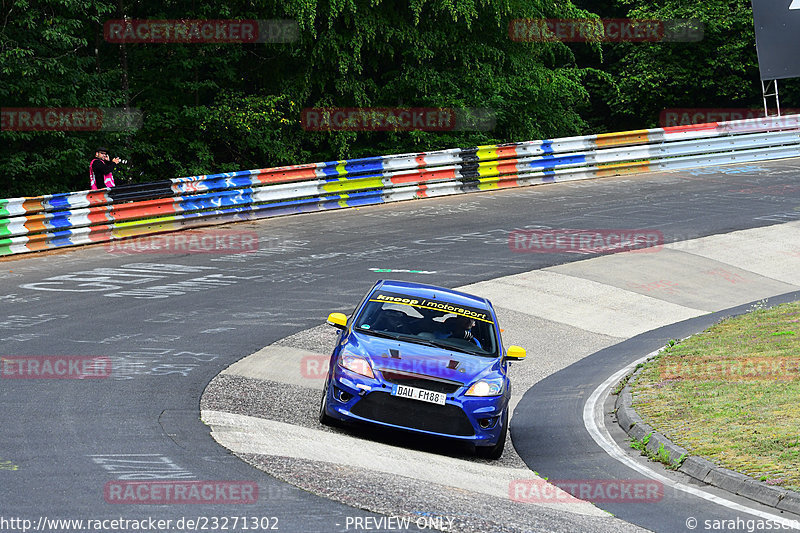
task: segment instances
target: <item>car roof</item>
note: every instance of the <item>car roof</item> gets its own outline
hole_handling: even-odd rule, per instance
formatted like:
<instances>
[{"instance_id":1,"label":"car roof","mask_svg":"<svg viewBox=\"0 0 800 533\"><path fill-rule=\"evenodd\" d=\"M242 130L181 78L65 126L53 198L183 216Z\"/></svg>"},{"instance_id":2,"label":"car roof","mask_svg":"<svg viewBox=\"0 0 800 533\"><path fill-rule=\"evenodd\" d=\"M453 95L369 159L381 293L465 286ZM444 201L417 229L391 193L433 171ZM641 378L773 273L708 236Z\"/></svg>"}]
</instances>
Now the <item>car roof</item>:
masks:
<instances>
[{"instance_id":1,"label":"car roof","mask_svg":"<svg viewBox=\"0 0 800 533\"><path fill-rule=\"evenodd\" d=\"M441 299L456 304L488 309L493 309L492 305L488 299L462 292L437 286L418 283L393 280L381 280L376 285L374 290L382 290L401 293L406 295L420 297L428 299Z\"/></svg>"}]
</instances>

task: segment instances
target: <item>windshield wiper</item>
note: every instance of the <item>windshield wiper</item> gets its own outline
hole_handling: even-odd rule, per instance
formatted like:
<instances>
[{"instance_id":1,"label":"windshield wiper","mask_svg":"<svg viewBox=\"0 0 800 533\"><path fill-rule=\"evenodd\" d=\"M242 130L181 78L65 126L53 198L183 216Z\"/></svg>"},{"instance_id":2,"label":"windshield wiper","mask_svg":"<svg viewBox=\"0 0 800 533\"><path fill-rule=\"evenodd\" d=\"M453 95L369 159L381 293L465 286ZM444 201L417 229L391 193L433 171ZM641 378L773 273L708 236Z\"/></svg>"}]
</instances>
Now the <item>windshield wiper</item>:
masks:
<instances>
[{"instance_id":1,"label":"windshield wiper","mask_svg":"<svg viewBox=\"0 0 800 533\"><path fill-rule=\"evenodd\" d=\"M423 339L423 343L433 346L449 350L458 351L466 353L470 353L462 348L456 347L448 343L439 341L434 339Z\"/></svg>"},{"instance_id":2,"label":"windshield wiper","mask_svg":"<svg viewBox=\"0 0 800 533\"><path fill-rule=\"evenodd\" d=\"M364 329L359 327L355 329L361 333L365 333L371 335L376 336L398 340L398 335L389 332L377 330L368 329Z\"/></svg>"},{"instance_id":3,"label":"windshield wiper","mask_svg":"<svg viewBox=\"0 0 800 533\"><path fill-rule=\"evenodd\" d=\"M395 340L415 343L438 347L443 347L433 341L412 335L378 330L365 329L357 328L358 331L377 336Z\"/></svg>"},{"instance_id":4,"label":"windshield wiper","mask_svg":"<svg viewBox=\"0 0 800 533\"><path fill-rule=\"evenodd\" d=\"M436 339L422 339L422 342L440 348L467 354L488 357L494 357L475 344L475 350L471 350L467 348L447 343L445 338L441 341Z\"/></svg>"},{"instance_id":5,"label":"windshield wiper","mask_svg":"<svg viewBox=\"0 0 800 533\"><path fill-rule=\"evenodd\" d=\"M357 328L358 331L377 336L402 341L420 344L447 349L454 349L453 347L447 344L438 342L434 340L424 338L413 335L376 330Z\"/></svg>"}]
</instances>

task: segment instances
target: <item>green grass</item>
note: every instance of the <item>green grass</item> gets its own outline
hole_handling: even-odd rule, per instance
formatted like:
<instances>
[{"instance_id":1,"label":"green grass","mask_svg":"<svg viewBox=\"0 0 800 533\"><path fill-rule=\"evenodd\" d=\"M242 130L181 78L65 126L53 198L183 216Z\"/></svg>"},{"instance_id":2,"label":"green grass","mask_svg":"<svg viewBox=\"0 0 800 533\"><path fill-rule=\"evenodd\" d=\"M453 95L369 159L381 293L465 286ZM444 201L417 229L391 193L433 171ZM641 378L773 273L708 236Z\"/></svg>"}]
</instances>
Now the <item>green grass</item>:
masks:
<instances>
[{"instance_id":1,"label":"green grass","mask_svg":"<svg viewBox=\"0 0 800 533\"><path fill-rule=\"evenodd\" d=\"M686 458L686 454L681 455L675 463L671 462L669 452L665 449L664 444L660 444L656 453L652 453L646 448L653 434L649 433L640 440L632 437L630 441L630 447L639 451L643 455L654 461L660 462L666 467L672 470L677 470Z\"/></svg>"},{"instance_id":2,"label":"green grass","mask_svg":"<svg viewBox=\"0 0 800 533\"><path fill-rule=\"evenodd\" d=\"M704 457L721 466L744 473L773 485L800 491L800 301L770 309L756 308L748 314L725 320L701 333L667 348L645 366L632 388L635 409L645 421L675 443L688 449L692 455Z\"/></svg>"}]
</instances>

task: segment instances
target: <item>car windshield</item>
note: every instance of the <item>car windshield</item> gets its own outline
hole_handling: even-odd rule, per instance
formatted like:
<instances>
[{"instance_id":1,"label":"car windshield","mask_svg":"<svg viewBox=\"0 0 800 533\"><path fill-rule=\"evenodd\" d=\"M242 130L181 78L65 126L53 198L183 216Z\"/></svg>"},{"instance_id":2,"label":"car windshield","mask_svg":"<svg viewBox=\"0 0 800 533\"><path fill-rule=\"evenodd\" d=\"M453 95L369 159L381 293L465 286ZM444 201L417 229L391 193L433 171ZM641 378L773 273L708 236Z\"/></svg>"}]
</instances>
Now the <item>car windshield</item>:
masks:
<instances>
[{"instance_id":1,"label":"car windshield","mask_svg":"<svg viewBox=\"0 0 800 533\"><path fill-rule=\"evenodd\" d=\"M478 355L495 357L499 351L495 325L488 310L456 304L438 299L434 300L382 291L373 293L354 323L356 330L394 339L429 345Z\"/></svg>"}]
</instances>

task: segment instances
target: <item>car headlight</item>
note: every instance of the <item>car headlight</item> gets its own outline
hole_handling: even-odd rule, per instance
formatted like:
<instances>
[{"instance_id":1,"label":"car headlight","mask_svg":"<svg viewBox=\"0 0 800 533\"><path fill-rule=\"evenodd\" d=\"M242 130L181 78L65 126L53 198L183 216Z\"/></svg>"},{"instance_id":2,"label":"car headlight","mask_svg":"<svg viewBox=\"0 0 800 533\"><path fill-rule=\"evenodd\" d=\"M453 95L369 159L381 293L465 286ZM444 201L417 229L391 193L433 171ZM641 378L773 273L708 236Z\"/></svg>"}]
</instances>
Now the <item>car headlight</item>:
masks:
<instances>
[{"instance_id":1,"label":"car headlight","mask_svg":"<svg viewBox=\"0 0 800 533\"><path fill-rule=\"evenodd\" d=\"M341 355L338 362L340 366L355 373L374 379L374 375L370 363L366 358L356 355L346 353Z\"/></svg>"},{"instance_id":2,"label":"car headlight","mask_svg":"<svg viewBox=\"0 0 800 533\"><path fill-rule=\"evenodd\" d=\"M502 394L503 388L503 384L501 380L481 380L476 382L470 387L466 393L467 396L477 396L481 397L498 396Z\"/></svg>"}]
</instances>

